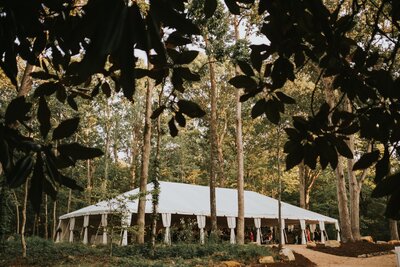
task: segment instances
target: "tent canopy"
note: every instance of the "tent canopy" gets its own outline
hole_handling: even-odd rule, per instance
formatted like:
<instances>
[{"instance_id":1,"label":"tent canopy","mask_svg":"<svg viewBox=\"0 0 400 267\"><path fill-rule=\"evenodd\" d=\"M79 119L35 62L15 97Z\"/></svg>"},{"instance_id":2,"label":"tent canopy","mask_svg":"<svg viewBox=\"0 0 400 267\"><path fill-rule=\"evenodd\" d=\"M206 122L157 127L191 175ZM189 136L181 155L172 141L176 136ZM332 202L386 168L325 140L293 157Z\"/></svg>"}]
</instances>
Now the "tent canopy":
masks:
<instances>
[{"instance_id":1,"label":"tent canopy","mask_svg":"<svg viewBox=\"0 0 400 267\"><path fill-rule=\"evenodd\" d=\"M158 213L165 213L187 215L201 215L210 216L210 206L209 202L210 196L210 191L208 186L204 186L170 182L160 182L160 191L159 198ZM138 188L127 192L107 201L102 201L94 205L89 206L64 215L60 216L61 220L80 216L113 213L117 212L130 213L137 213L139 190ZM274 199L252 191L244 191L245 215L246 218L253 218L278 219L278 201ZM238 213L237 200L237 189L216 188L217 217L237 217ZM337 223L337 219L329 217L282 202L282 218L288 220L323 221L327 223ZM153 183L148 183L147 188L146 214L152 212L152 200Z\"/></svg>"}]
</instances>

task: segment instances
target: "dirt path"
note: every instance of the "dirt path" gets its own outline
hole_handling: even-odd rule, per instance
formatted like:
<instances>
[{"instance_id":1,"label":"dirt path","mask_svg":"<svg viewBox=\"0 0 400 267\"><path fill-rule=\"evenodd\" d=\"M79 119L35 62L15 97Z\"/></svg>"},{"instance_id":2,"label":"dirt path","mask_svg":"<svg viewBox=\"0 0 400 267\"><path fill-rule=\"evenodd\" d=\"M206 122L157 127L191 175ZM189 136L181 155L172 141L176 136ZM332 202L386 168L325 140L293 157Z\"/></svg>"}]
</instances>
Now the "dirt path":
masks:
<instances>
[{"instance_id":1,"label":"dirt path","mask_svg":"<svg viewBox=\"0 0 400 267\"><path fill-rule=\"evenodd\" d=\"M307 249L305 245L285 245L297 253L301 254L313 262L317 264L317 266L326 267L340 266L341 267L396 267L396 254L391 254L366 258L362 258L344 257L328 254Z\"/></svg>"}]
</instances>

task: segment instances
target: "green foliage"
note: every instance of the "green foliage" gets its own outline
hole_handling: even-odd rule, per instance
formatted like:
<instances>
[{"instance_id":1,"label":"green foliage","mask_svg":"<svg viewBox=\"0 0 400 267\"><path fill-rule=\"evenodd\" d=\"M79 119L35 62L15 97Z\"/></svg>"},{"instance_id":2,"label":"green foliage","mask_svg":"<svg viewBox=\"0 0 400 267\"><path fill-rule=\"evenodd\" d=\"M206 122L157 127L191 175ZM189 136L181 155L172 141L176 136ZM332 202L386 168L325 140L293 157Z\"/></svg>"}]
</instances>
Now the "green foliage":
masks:
<instances>
[{"instance_id":1,"label":"green foliage","mask_svg":"<svg viewBox=\"0 0 400 267\"><path fill-rule=\"evenodd\" d=\"M272 255L272 253L268 248L255 245L233 246L227 243L222 243L218 244L212 243L204 245L187 243L174 244L170 246L158 245L153 256L150 256L151 247L142 245L116 246L113 249L113 257L107 256L109 248L105 246L92 247L77 243L63 243L55 244L51 241L35 237L27 238L28 256L24 264L38 266L71 265L83 265L102 262L104 263L108 262L114 266L136 266L139 262L141 266L165 266L164 264L168 262L176 262L178 266L185 266L199 264L207 264L210 260L216 262L224 260L237 260L244 263L256 261L261 256ZM14 264L19 261L20 251L20 241L18 237L13 240L7 241L6 252L0 252L0 265L6 265Z\"/></svg>"}]
</instances>

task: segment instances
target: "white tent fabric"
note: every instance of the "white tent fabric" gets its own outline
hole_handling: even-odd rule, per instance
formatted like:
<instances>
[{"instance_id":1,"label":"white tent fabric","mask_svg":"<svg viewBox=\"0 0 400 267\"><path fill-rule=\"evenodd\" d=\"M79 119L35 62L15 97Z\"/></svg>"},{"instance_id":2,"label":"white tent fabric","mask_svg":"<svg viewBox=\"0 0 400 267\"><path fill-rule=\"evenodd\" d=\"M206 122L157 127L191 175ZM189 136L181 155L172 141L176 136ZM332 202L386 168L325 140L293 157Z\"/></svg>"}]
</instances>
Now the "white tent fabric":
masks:
<instances>
[{"instance_id":1,"label":"white tent fabric","mask_svg":"<svg viewBox=\"0 0 400 267\"><path fill-rule=\"evenodd\" d=\"M197 221L198 227L200 230L200 243L203 244L205 243L205 235L204 230L206 223L206 216L202 215L197 215Z\"/></svg>"},{"instance_id":2,"label":"white tent fabric","mask_svg":"<svg viewBox=\"0 0 400 267\"><path fill-rule=\"evenodd\" d=\"M283 245L285 244L287 239L286 235L285 226L285 220L283 217L281 220L281 229L279 239L282 240L281 244Z\"/></svg>"},{"instance_id":3,"label":"white tent fabric","mask_svg":"<svg viewBox=\"0 0 400 267\"><path fill-rule=\"evenodd\" d=\"M305 220L300 220L301 236L301 244L306 244L306 236L305 238L306 225Z\"/></svg>"},{"instance_id":4,"label":"white tent fabric","mask_svg":"<svg viewBox=\"0 0 400 267\"><path fill-rule=\"evenodd\" d=\"M164 228L165 226L165 230L164 243L165 243L169 245L171 244L170 225L171 227L171 213L162 213L162 221Z\"/></svg>"},{"instance_id":5,"label":"white tent fabric","mask_svg":"<svg viewBox=\"0 0 400 267\"><path fill-rule=\"evenodd\" d=\"M61 241L61 234L60 229L62 221L60 219L57 227L56 230L56 238L55 243L57 243Z\"/></svg>"},{"instance_id":6,"label":"white tent fabric","mask_svg":"<svg viewBox=\"0 0 400 267\"><path fill-rule=\"evenodd\" d=\"M88 233L89 219L89 215L85 215L84 217L83 226L84 230L84 234L83 243L86 244L88 243Z\"/></svg>"},{"instance_id":7,"label":"white tent fabric","mask_svg":"<svg viewBox=\"0 0 400 267\"><path fill-rule=\"evenodd\" d=\"M321 238L321 243L323 243L324 245L325 241L325 225L323 221L319 221L320 234Z\"/></svg>"},{"instance_id":8,"label":"white tent fabric","mask_svg":"<svg viewBox=\"0 0 400 267\"><path fill-rule=\"evenodd\" d=\"M74 233L73 233L75 225L75 217L71 217L69 221L69 229L70 233L69 238L69 242L71 242L72 244L74 237Z\"/></svg>"},{"instance_id":9,"label":"white tent fabric","mask_svg":"<svg viewBox=\"0 0 400 267\"><path fill-rule=\"evenodd\" d=\"M210 216L210 207L209 203L210 191L208 186L203 186L170 182L164 182L160 181L160 193L159 198L158 213L165 213L187 215L199 215ZM80 216L100 214L104 214L122 210L132 213L137 213L138 200L133 197L139 195L139 188L124 193L113 199L108 201L104 201L61 216L61 220ZM252 191L245 191L244 195L245 199L245 218L277 219L278 215L278 201L274 199ZM237 217L238 213L237 200L237 189L217 188L216 193L217 217ZM321 221L334 224L338 220L330 217L329 217L282 202L282 217L286 220L305 220L309 223L317 223ZM147 190L146 213L152 212L151 192L154 184L150 183L147 186Z\"/></svg>"},{"instance_id":10,"label":"white tent fabric","mask_svg":"<svg viewBox=\"0 0 400 267\"><path fill-rule=\"evenodd\" d=\"M236 243L235 234L236 222L236 218L234 217L227 217L227 221L228 227L230 230L230 242L231 244L235 244Z\"/></svg>"},{"instance_id":11,"label":"white tent fabric","mask_svg":"<svg viewBox=\"0 0 400 267\"><path fill-rule=\"evenodd\" d=\"M102 241L102 242L104 245L107 244L107 214L102 214L101 219L101 225L103 230Z\"/></svg>"},{"instance_id":12,"label":"white tent fabric","mask_svg":"<svg viewBox=\"0 0 400 267\"><path fill-rule=\"evenodd\" d=\"M260 229L261 225L261 219L259 218L254 218L254 222L256 229L257 233L256 231L256 242L257 244L261 244L261 233Z\"/></svg>"},{"instance_id":13,"label":"white tent fabric","mask_svg":"<svg viewBox=\"0 0 400 267\"><path fill-rule=\"evenodd\" d=\"M127 228L131 225L132 213L127 212L127 213L124 214L121 219L122 233L121 244L122 246L126 246L128 243L128 232L127 234L128 229Z\"/></svg>"},{"instance_id":14,"label":"white tent fabric","mask_svg":"<svg viewBox=\"0 0 400 267\"><path fill-rule=\"evenodd\" d=\"M337 222L335 222L335 228L337 232L337 241L341 242L339 241L341 241L340 232L339 223Z\"/></svg>"}]
</instances>

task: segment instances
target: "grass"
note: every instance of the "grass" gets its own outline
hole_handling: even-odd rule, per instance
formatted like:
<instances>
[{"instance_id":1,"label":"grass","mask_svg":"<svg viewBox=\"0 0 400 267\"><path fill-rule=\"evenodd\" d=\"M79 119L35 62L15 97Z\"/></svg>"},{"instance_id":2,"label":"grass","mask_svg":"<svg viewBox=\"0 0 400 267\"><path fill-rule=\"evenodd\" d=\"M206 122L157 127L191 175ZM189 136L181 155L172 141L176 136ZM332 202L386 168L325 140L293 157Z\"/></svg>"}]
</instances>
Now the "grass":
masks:
<instances>
[{"instance_id":1,"label":"grass","mask_svg":"<svg viewBox=\"0 0 400 267\"><path fill-rule=\"evenodd\" d=\"M107 246L89 246L78 243L62 243L56 244L51 241L36 237L27 237L27 259L21 258L21 247L19 239L7 241L5 251L0 253L0 266L80 266L186 266L211 265L220 261L233 260L247 264L256 262L260 256L275 255L266 247L254 245L231 245L227 243L209 243L204 245L189 243L180 243L167 246L161 244L157 246L153 254L149 245L131 245L122 247L118 246L114 246L113 251L113 256L110 256L110 248Z\"/></svg>"}]
</instances>

